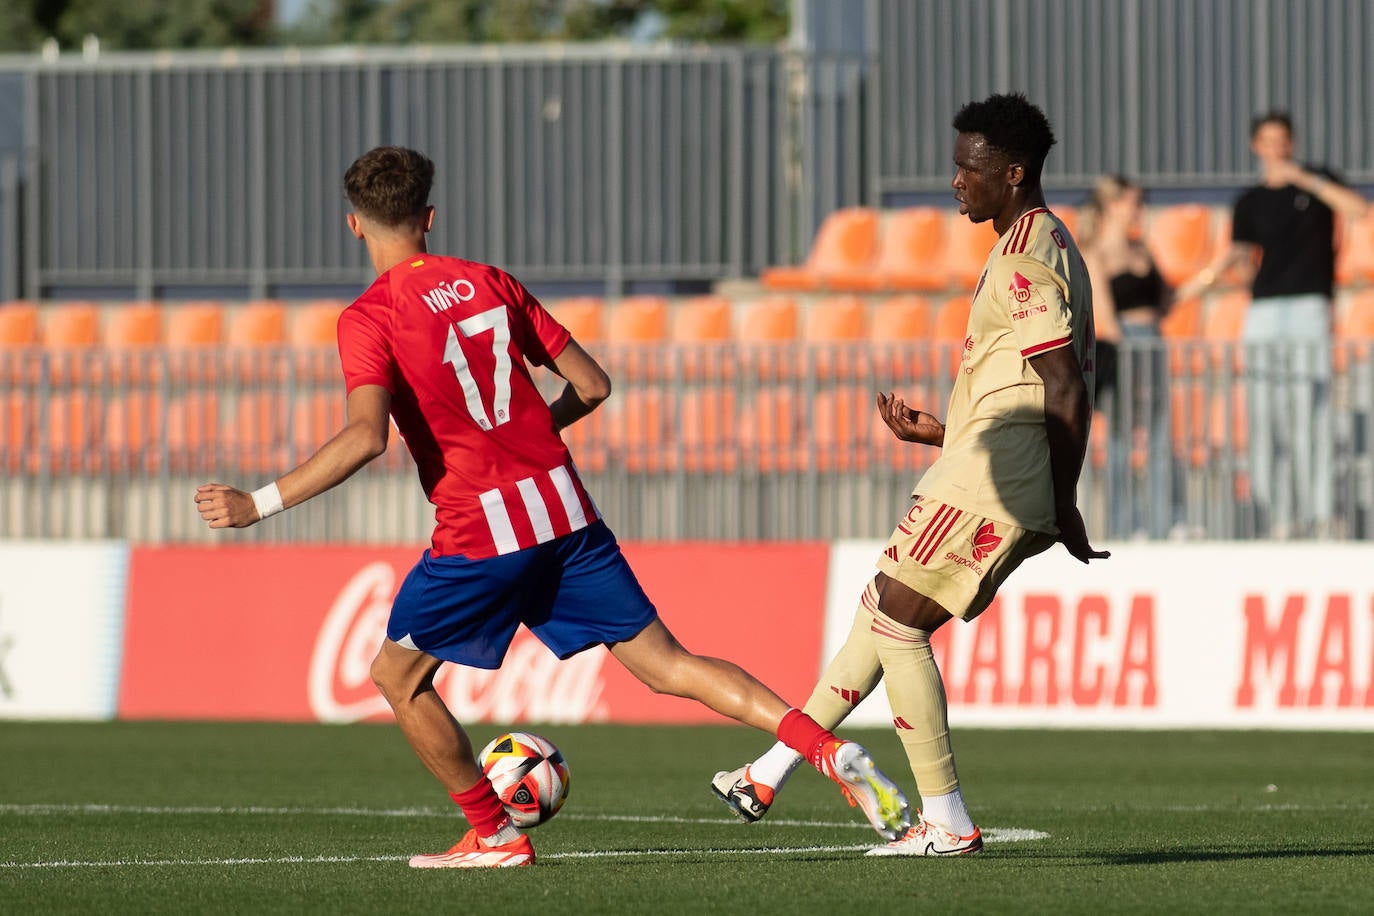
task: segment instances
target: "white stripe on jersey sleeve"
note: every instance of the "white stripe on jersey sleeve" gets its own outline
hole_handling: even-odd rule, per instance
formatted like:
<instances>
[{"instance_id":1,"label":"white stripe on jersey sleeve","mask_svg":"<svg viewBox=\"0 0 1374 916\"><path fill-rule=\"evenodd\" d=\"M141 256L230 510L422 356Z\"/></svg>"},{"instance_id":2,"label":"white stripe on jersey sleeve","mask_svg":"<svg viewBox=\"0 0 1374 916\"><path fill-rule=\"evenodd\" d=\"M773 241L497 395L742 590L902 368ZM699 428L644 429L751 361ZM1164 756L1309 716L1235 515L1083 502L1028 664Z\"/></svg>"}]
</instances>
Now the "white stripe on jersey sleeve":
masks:
<instances>
[{"instance_id":1,"label":"white stripe on jersey sleeve","mask_svg":"<svg viewBox=\"0 0 1374 916\"><path fill-rule=\"evenodd\" d=\"M498 556L514 552L520 549L503 497L499 489L493 489L482 493L479 498L483 507Z\"/></svg>"},{"instance_id":2,"label":"white stripe on jersey sleeve","mask_svg":"<svg viewBox=\"0 0 1374 916\"><path fill-rule=\"evenodd\" d=\"M569 520L571 530L578 530L585 527L588 523L580 500L578 496L572 479L566 466L560 466L549 470L550 477L558 493Z\"/></svg>"},{"instance_id":3,"label":"white stripe on jersey sleeve","mask_svg":"<svg viewBox=\"0 0 1374 916\"><path fill-rule=\"evenodd\" d=\"M525 478L517 481L517 485L532 525L537 543L544 543L554 538L554 531L544 499L532 478Z\"/></svg>"}]
</instances>

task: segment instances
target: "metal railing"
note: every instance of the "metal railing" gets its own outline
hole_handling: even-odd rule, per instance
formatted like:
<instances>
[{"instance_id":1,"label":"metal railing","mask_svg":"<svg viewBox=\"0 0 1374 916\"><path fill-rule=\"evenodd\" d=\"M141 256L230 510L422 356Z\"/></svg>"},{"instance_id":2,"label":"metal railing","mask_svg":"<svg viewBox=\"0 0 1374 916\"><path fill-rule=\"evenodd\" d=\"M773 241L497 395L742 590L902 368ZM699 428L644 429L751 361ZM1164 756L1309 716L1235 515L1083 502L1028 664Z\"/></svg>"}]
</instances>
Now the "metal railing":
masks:
<instances>
[{"instance_id":1,"label":"metal railing","mask_svg":"<svg viewBox=\"0 0 1374 916\"><path fill-rule=\"evenodd\" d=\"M395 543L427 540L433 519L400 442L349 483L270 522L242 532L212 533L203 528L191 505L195 485L212 479L253 488L304 459L343 423L343 395L335 352L292 349L121 352L35 350L0 353L0 537L119 538L148 543L218 540ZM872 396L881 388L943 415L958 345L676 345L591 345L617 381L611 401L565 433L577 463L604 515L624 537L639 539L820 539L886 536L934 449L897 442L877 418ZM1374 340L1338 343L1326 377L1292 369L1322 355L1294 343L1251 348L1210 341L1171 341L1168 345L1122 344L1118 389L1101 403L1079 499L1093 537L1208 538L1300 537L1365 538L1374 535ZM1256 397L1283 406L1261 427L1254 422ZM1301 405L1325 403L1325 422ZM551 394L559 380L544 376Z\"/></svg>"}]
</instances>

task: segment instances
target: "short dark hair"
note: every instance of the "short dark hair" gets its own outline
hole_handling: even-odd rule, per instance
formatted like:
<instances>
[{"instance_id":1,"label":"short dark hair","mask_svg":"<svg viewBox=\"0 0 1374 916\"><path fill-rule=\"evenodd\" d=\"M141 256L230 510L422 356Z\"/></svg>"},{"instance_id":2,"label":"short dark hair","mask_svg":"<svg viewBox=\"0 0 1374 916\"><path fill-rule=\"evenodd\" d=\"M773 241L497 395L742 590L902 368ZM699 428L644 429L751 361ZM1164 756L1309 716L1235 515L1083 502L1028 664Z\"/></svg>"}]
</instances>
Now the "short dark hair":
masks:
<instances>
[{"instance_id":1,"label":"short dark hair","mask_svg":"<svg viewBox=\"0 0 1374 916\"><path fill-rule=\"evenodd\" d=\"M974 133L982 135L990 146L1008 155L1022 164L1031 183L1039 182L1045 159L1056 141L1049 122L1043 111L1020 93L993 94L983 101L969 102L960 109L953 119L953 128L962 133Z\"/></svg>"},{"instance_id":2,"label":"short dark hair","mask_svg":"<svg viewBox=\"0 0 1374 916\"><path fill-rule=\"evenodd\" d=\"M1251 124L1251 140L1255 137L1263 126L1270 124L1276 124L1285 128L1290 137L1293 135L1293 123L1290 113L1285 110L1273 109L1253 117Z\"/></svg>"},{"instance_id":3,"label":"short dark hair","mask_svg":"<svg viewBox=\"0 0 1374 916\"><path fill-rule=\"evenodd\" d=\"M344 194L357 213L387 226L402 226L422 219L429 201L435 170L433 162L418 151L398 146L384 146L372 149L355 160L344 175Z\"/></svg>"}]
</instances>

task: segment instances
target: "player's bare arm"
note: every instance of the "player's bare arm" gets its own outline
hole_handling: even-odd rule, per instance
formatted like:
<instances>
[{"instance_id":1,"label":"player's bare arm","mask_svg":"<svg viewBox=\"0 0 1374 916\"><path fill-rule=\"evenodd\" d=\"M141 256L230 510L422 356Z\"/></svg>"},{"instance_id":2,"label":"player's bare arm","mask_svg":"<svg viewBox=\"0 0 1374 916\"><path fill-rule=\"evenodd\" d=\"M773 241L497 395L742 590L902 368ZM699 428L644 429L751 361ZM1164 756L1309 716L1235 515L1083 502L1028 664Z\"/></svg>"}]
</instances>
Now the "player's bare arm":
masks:
<instances>
[{"instance_id":1,"label":"player's bare arm","mask_svg":"<svg viewBox=\"0 0 1374 916\"><path fill-rule=\"evenodd\" d=\"M1086 451L1090 412L1088 395L1081 368L1072 346L1064 346L1030 358L1031 365L1044 382L1045 422L1050 453L1056 520L1062 542L1074 557L1085 563L1091 559L1109 557L1109 552L1094 550L1089 542L1081 515L1076 506L1077 483Z\"/></svg>"},{"instance_id":2,"label":"player's bare arm","mask_svg":"<svg viewBox=\"0 0 1374 916\"><path fill-rule=\"evenodd\" d=\"M899 439L904 441L941 447L944 441L945 427L933 414L908 407L902 398L892 393L879 392L876 397L876 402L880 415L885 423Z\"/></svg>"},{"instance_id":3,"label":"player's bare arm","mask_svg":"<svg viewBox=\"0 0 1374 916\"><path fill-rule=\"evenodd\" d=\"M574 340L570 339L567 345L555 359L553 368L568 383L558 398L549 405L557 429L562 429L588 414L609 397L611 390L611 380L599 363Z\"/></svg>"},{"instance_id":4,"label":"player's bare arm","mask_svg":"<svg viewBox=\"0 0 1374 916\"><path fill-rule=\"evenodd\" d=\"M1231 269L1240 266L1251 266L1256 263L1259 252L1259 246L1251 243L1232 240L1221 247L1211 262L1194 276L1175 289L1172 299L1176 302L1194 298L1212 287Z\"/></svg>"},{"instance_id":5,"label":"player's bare arm","mask_svg":"<svg viewBox=\"0 0 1374 916\"><path fill-rule=\"evenodd\" d=\"M361 385L347 396L347 424L311 457L276 481L284 509L304 502L339 484L387 449L391 395L385 388L375 385ZM208 483L197 488L195 499L198 511L211 528L247 527L262 519L252 494L224 484Z\"/></svg>"}]
</instances>

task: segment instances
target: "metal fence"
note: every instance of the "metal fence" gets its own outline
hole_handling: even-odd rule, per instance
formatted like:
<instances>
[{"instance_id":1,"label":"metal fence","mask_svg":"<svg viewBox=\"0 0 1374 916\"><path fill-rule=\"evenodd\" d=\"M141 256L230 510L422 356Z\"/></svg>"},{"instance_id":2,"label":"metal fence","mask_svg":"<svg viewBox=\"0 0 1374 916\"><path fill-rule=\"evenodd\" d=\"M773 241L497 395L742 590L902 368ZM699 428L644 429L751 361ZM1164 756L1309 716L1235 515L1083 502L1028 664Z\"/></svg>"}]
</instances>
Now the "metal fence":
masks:
<instances>
[{"instance_id":1,"label":"metal fence","mask_svg":"<svg viewBox=\"0 0 1374 916\"><path fill-rule=\"evenodd\" d=\"M428 150L439 163L437 247L502 264L535 283L585 283L612 293L658 283L701 284L803 259L821 218L840 206L888 204L947 190L951 118L958 104L996 90L1021 89L1046 108L1060 136L1046 175L1052 190L1082 188L1103 171L1125 171L1149 185L1233 186L1250 181L1249 117L1274 105L1294 111L1301 155L1334 165L1355 182L1374 182L1374 120L1358 116L1374 106L1374 71L1364 59L1374 40L1374 0L966 0L804 0L804 43L794 49L585 46L365 49L104 56L95 61L0 58L0 153L26 157L6 160L0 227L13 228L21 190L25 232L0 236L0 288L32 297L93 295L101 289L126 298L292 296L367 282L362 252L341 233L340 174L354 155L379 142L406 143Z\"/></svg>"},{"instance_id":2,"label":"metal fence","mask_svg":"<svg viewBox=\"0 0 1374 916\"><path fill-rule=\"evenodd\" d=\"M343 398L335 352L285 349L122 352L93 348L67 351L39 350L0 353L0 491L0 537L126 538L145 543L215 541L423 542L433 519L400 443L354 480L259 527L226 534L206 531L191 504L195 486L210 479L254 488L308 456L343 423ZM875 416L873 392L896 389L911 402L943 414L958 345L591 345L618 382L612 400L565 434L601 511L623 537L639 539L820 539L886 536L934 449L897 442ZM1293 367L1321 361L1297 344L1255 348L1202 340L1122 345L1119 389L1102 406L1081 485L1080 502L1093 537L1204 538L1295 537L1368 538L1374 535L1374 341L1343 341L1331 369L1313 376ZM1302 419L1316 394L1329 406L1328 421ZM1280 407L1261 428L1253 406L1256 396Z\"/></svg>"},{"instance_id":3,"label":"metal fence","mask_svg":"<svg viewBox=\"0 0 1374 916\"><path fill-rule=\"evenodd\" d=\"M862 139L847 129L860 117L850 102L859 79L855 64L745 49L614 54L598 50L450 49L427 56L378 50L342 63L317 54L295 64L267 54L225 62L193 55L161 68L138 56L93 64L60 63L31 70L39 166L27 179L40 239L25 290L32 297L54 290L121 287L140 297L177 298L218 286L246 296L290 295L293 290L366 282L365 255L342 230L341 175L351 160L366 148L391 141L424 149L437 163L435 247L509 267L532 281L588 281L618 289L633 281L708 281L794 258L810 240L793 231L862 191L830 150L801 154L793 131L798 80L819 92L807 115L828 147L859 149ZM802 159L833 176L810 187L787 162Z\"/></svg>"},{"instance_id":4,"label":"metal fence","mask_svg":"<svg viewBox=\"0 0 1374 916\"><path fill-rule=\"evenodd\" d=\"M1103 172L1123 172L1149 185L1233 186L1252 183L1256 170L1249 149L1249 120L1270 108L1287 108L1294 116L1300 157L1332 164L1356 182L1374 182L1374 122L1354 115L1374 106L1374 70L1367 66L1367 49L1374 41L1374 4L1366 0L1130 0L864 0L862 6L810 0L828 16L866 14L869 45L877 59L877 195L947 188L950 122L960 104L996 91L1021 90L1044 107L1060 140L1045 165L1048 185L1084 187Z\"/></svg>"}]
</instances>

